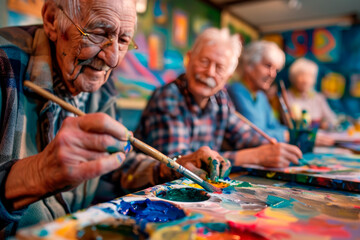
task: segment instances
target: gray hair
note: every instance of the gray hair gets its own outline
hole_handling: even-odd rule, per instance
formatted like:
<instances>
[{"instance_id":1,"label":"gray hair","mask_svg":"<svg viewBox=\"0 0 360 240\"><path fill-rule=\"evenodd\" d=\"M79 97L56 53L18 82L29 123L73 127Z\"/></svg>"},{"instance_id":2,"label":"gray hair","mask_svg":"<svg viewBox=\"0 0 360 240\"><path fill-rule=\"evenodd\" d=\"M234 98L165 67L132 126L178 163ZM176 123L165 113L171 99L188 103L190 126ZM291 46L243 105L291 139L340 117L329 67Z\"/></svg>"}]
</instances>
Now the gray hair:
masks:
<instances>
[{"instance_id":1,"label":"gray hair","mask_svg":"<svg viewBox=\"0 0 360 240\"><path fill-rule=\"evenodd\" d=\"M278 66L281 68L284 66L285 60L285 55L284 53L276 43L268 41L262 40L260 41L256 41L249 44L244 48L240 61L240 62L242 69L246 66L253 66L258 63L262 61L266 57L270 58L271 56L269 55L272 55L272 61L276 61Z\"/></svg>"},{"instance_id":2,"label":"gray hair","mask_svg":"<svg viewBox=\"0 0 360 240\"><path fill-rule=\"evenodd\" d=\"M314 62L308 59L304 58L299 58L290 66L289 71L289 78L292 83L295 80L296 76L302 73L311 73L316 79L318 72L318 65Z\"/></svg>"},{"instance_id":3,"label":"gray hair","mask_svg":"<svg viewBox=\"0 0 360 240\"><path fill-rule=\"evenodd\" d=\"M81 3L79 2L82 0L44 0L47 2L51 2L60 7L61 6L64 11L68 14L71 19L76 22L79 22L79 19L81 19L81 12L80 7ZM58 11L55 17L57 18L61 32L64 33L66 30L71 24L71 23L61 11Z\"/></svg>"},{"instance_id":4,"label":"gray hair","mask_svg":"<svg viewBox=\"0 0 360 240\"><path fill-rule=\"evenodd\" d=\"M85 1L83 0L44 0L47 2L52 2L63 9L69 16L74 22L80 22L81 17L82 19L81 12L81 3ZM66 29L71 25L71 23L61 11L58 11L55 17L56 17L59 23L59 28L62 33L65 33ZM135 23L135 29L137 24L137 17Z\"/></svg>"},{"instance_id":5,"label":"gray hair","mask_svg":"<svg viewBox=\"0 0 360 240\"><path fill-rule=\"evenodd\" d=\"M234 71L238 63L238 59L241 53L242 45L238 34L231 35L229 29L225 28L220 29L216 28L209 28L204 31L197 37L193 46L191 50L192 54L197 55L205 45L212 45L220 42L227 46L231 49L232 54L230 64L228 68L228 72L231 73Z\"/></svg>"}]
</instances>

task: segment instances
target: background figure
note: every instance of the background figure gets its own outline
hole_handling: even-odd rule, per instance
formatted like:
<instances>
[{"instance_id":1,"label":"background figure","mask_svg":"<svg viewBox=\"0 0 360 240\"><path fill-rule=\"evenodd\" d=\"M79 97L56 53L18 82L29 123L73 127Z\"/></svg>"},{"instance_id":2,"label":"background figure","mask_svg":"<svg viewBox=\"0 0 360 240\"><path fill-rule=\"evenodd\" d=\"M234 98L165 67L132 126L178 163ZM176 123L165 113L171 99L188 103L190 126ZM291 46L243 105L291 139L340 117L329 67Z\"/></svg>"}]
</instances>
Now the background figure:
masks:
<instances>
[{"instance_id":1,"label":"background figure","mask_svg":"<svg viewBox=\"0 0 360 240\"><path fill-rule=\"evenodd\" d=\"M235 82L228 87L228 92L235 106L236 110L247 118L270 136L277 139L279 141L288 141L289 135L286 127L280 124L278 120L274 116L273 111L266 95L264 92L268 91L277 76L277 72L281 70L285 61L285 54L275 43L267 41L258 41L250 43L246 46L242 54L239 62L238 69L241 79L237 82Z\"/></svg>"},{"instance_id":2,"label":"background figure","mask_svg":"<svg viewBox=\"0 0 360 240\"><path fill-rule=\"evenodd\" d=\"M186 73L181 75L172 82L155 90L142 115L139 126L135 133L137 137L171 156L193 152L197 148L206 146L220 152L221 156L229 159L233 165L238 166L245 164L256 164L268 167L282 167L287 166L292 162L297 164L302 155L297 147L283 143L270 144L236 115L234 107L224 87L236 68L241 46L238 36L231 36L228 29L209 28L199 35L192 48L187 55L189 61L186 67ZM222 145L225 140L230 149L222 151ZM201 164L200 160L195 164Z\"/></svg>"},{"instance_id":3,"label":"background figure","mask_svg":"<svg viewBox=\"0 0 360 240\"><path fill-rule=\"evenodd\" d=\"M289 77L291 84L291 86L288 91L288 97L290 108L295 119L299 119L301 114L302 110L306 110L310 116L313 124L318 125L323 129L329 129L335 126L337 120L336 116L329 106L324 95L315 91L314 86L315 85L318 73L318 67L316 63L310 60L304 58L300 58L295 61L290 67L289 72Z\"/></svg>"}]
</instances>

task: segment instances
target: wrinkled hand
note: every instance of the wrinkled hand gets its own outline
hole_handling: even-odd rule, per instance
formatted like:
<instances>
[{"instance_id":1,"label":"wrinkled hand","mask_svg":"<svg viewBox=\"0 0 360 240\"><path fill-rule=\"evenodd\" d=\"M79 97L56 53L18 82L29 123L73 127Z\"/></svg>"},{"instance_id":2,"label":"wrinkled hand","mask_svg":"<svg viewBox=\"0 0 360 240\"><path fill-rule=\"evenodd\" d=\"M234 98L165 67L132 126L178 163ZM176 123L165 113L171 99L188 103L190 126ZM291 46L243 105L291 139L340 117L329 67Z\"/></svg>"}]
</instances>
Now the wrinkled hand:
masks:
<instances>
[{"instance_id":1,"label":"wrinkled hand","mask_svg":"<svg viewBox=\"0 0 360 240\"><path fill-rule=\"evenodd\" d=\"M299 164L298 159L303 157L300 149L296 146L284 143L277 143L275 144L271 144L263 145L254 149L254 157L258 158L256 164L266 167L286 167L290 165L290 163Z\"/></svg>"},{"instance_id":2,"label":"wrinkled hand","mask_svg":"<svg viewBox=\"0 0 360 240\"><path fill-rule=\"evenodd\" d=\"M231 169L231 165L230 161L220 156L218 152L212 150L208 147L204 146L199 148L196 152L183 156L176 161L176 162L185 167L202 178L205 179L208 174L207 173L208 171L211 181L218 181L218 177L223 178L229 175Z\"/></svg>"},{"instance_id":3,"label":"wrinkled hand","mask_svg":"<svg viewBox=\"0 0 360 240\"><path fill-rule=\"evenodd\" d=\"M95 113L80 117L74 118L68 117L63 123L58 133L55 138L44 150L37 159L38 171L38 176L43 184L46 192L54 192L75 187L84 181L109 172L119 167L125 158L125 152L130 151L127 139L129 133L124 126L106 114L100 113Z\"/></svg>"},{"instance_id":4,"label":"wrinkled hand","mask_svg":"<svg viewBox=\"0 0 360 240\"><path fill-rule=\"evenodd\" d=\"M328 136L324 135L321 133L317 133L315 141L315 145L318 146L334 146L335 142L336 141L332 138Z\"/></svg>"}]
</instances>

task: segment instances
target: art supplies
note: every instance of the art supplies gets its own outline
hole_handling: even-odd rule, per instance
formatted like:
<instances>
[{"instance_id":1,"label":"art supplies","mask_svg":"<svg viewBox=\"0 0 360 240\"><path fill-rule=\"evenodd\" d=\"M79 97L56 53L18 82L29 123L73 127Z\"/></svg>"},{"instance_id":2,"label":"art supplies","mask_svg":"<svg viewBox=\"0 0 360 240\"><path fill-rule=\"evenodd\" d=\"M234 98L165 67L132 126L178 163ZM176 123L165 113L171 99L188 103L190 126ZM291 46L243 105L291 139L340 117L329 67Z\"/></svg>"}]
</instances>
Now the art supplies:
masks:
<instances>
[{"instance_id":1,"label":"art supplies","mask_svg":"<svg viewBox=\"0 0 360 240\"><path fill-rule=\"evenodd\" d=\"M205 193L210 196L191 202L186 191L190 190L191 194L199 192L197 188L189 187L192 182L186 179L180 179L169 183L148 188L144 190L109 202L96 205L88 209L65 216L54 221L23 229L18 232L16 238L20 239L83 239L91 234L98 239L148 239L152 240L189 239L279 239L285 240L294 239L355 239L359 236L360 208L360 196L352 193L331 192L309 187L287 187L287 184L256 184L235 180L226 181L229 185L222 194ZM177 194L175 200L161 198L165 193L177 191L185 195L183 199Z\"/></svg>"}]
</instances>

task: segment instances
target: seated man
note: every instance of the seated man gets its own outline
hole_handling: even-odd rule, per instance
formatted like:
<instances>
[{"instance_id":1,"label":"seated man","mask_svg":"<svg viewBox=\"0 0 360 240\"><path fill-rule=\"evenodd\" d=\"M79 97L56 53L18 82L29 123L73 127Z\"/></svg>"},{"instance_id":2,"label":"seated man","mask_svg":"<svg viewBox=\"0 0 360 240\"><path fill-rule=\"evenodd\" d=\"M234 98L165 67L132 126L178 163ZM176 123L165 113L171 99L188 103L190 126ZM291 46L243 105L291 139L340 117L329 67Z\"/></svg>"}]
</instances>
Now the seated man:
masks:
<instances>
[{"instance_id":1,"label":"seated man","mask_svg":"<svg viewBox=\"0 0 360 240\"><path fill-rule=\"evenodd\" d=\"M98 176L119 168L125 158L124 147L130 134L124 126L115 120L115 101L114 84L111 80L107 81L111 72L123 58L128 49L135 31L136 13L134 0L123 0L113 1L109 0L73 1L47 0L44 4L42 11L44 25L6 28L0 30L0 126L0 239L15 233L18 228L53 219L86 207L91 203L99 180ZM39 96L30 89L23 86L24 80L29 80L85 112L92 113L81 117L74 117L55 103ZM201 149L192 155L184 157L189 159L215 157L217 153L208 149ZM143 184L157 181L157 168L147 171L147 178L143 178ZM134 157L147 158L142 155L133 153Z\"/></svg>"},{"instance_id":2,"label":"seated man","mask_svg":"<svg viewBox=\"0 0 360 240\"><path fill-rule=\"evenodd\" d=\"M241 44L237 35L231 37L227 29L221 29L209 28L198 36L191 51L187 53L188 61L185 74L181 75L175 80L155 90L142 115L139 126L134 135L163 152L171 156L188 154L203 146L207 146L216 151L220 151L224 140L232 147L232 151L219 152L223 157L227 158L236 166L247 164L257 164L268 167L281 167L288 166L291 162L298 165L298 159L302 157L302 153L297 147L284 143L269 144L256 132L251 129L248 125L238 118L224 86L237 66L237 60L240 54Z\"/></svg>"},{"instance_id":3,"label":"seated man","mask_svg":"<svg viewBox=\"0 0 360 240\"><path fill-rule=\"evenodd\" d=\"M275 43L267 41L257 41L246 46L241 56L238 68L241 78L240 82L235 82L228 87L228 92L234 104L237 111L239 112L270 136L277 139L278 141L285 142L289 140L289 135L286 126L281 125L274 115L270 104L265 92L269 90L277 75L277 72L281 70L285 62L285 54Z\"/></svg>"}]
</instances>

